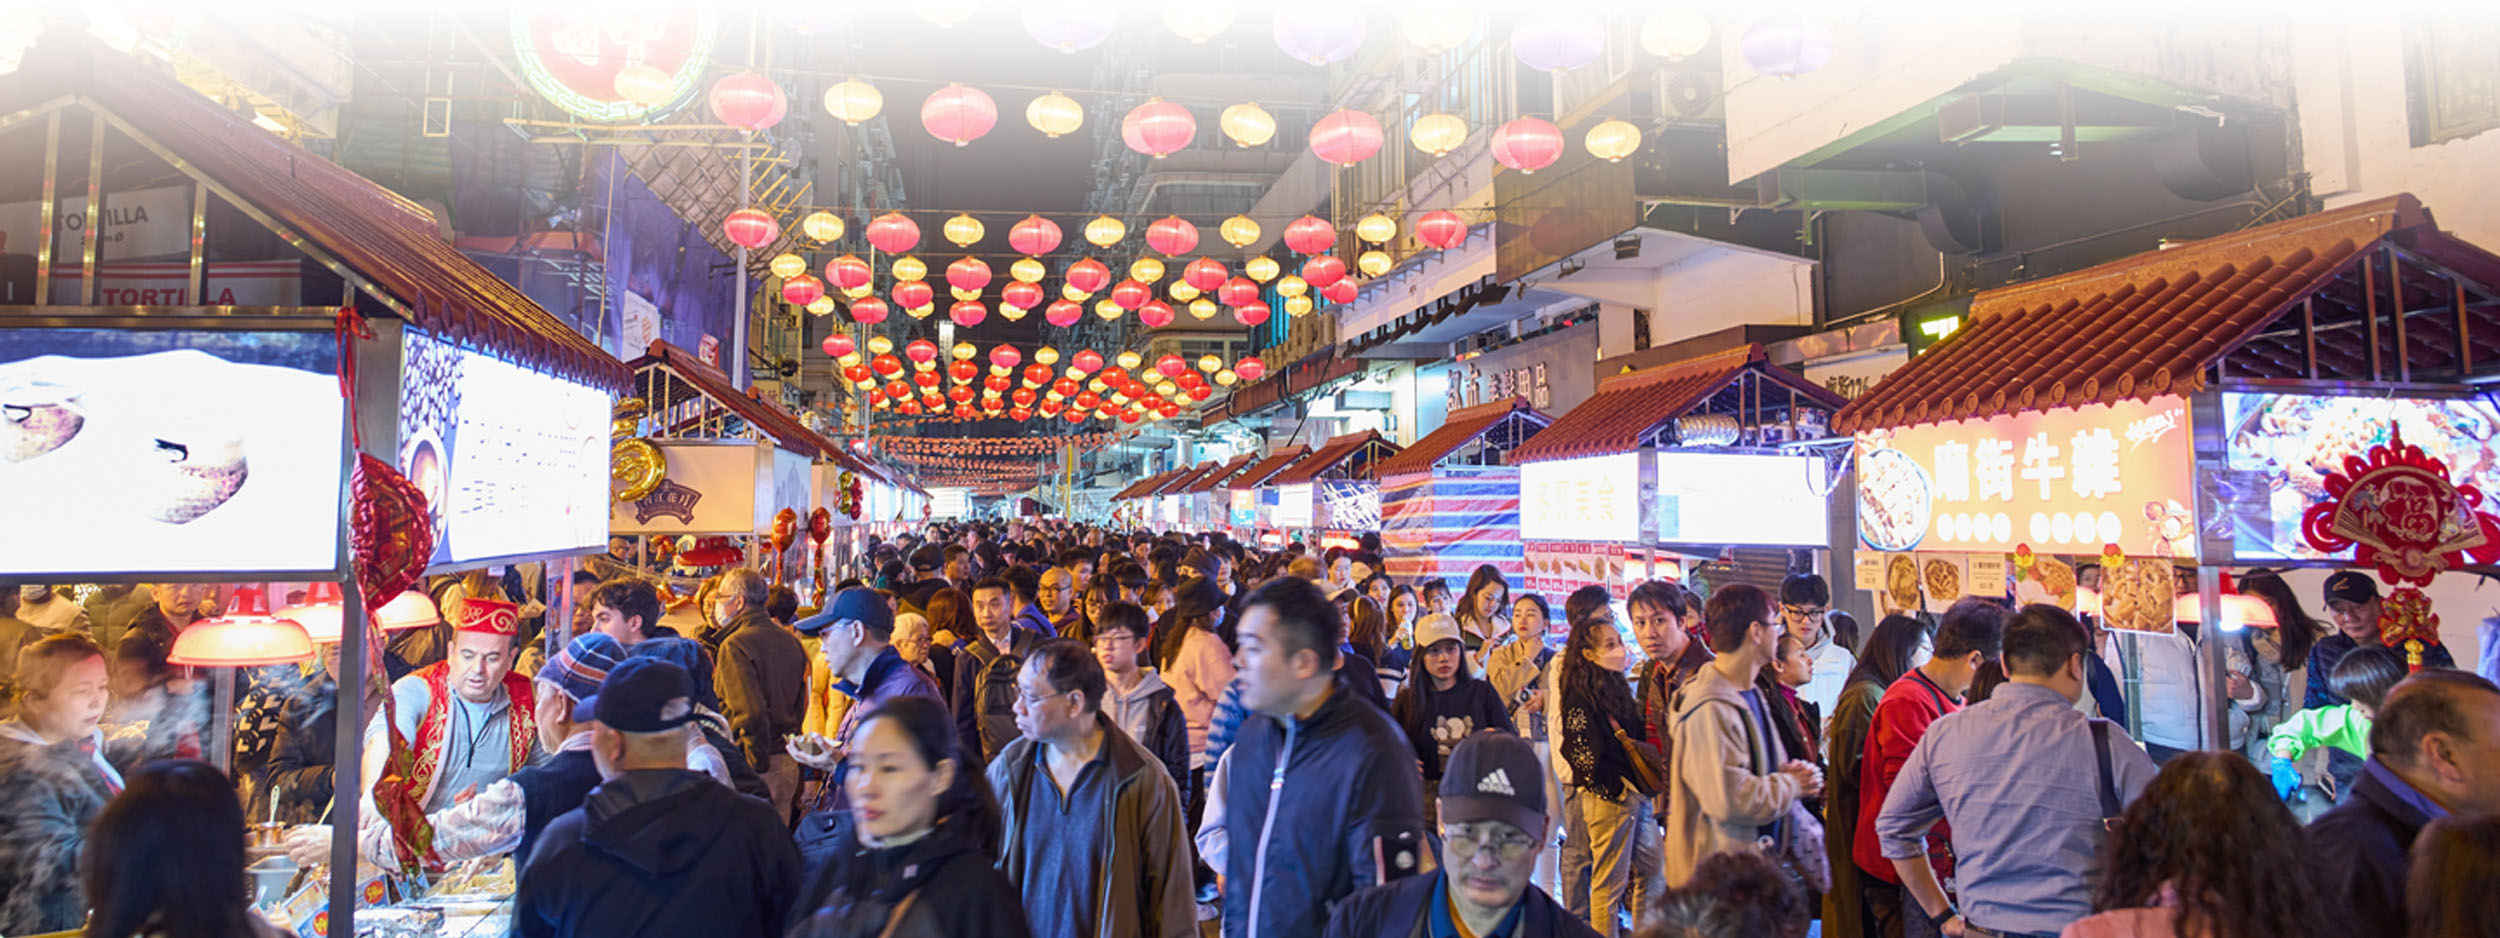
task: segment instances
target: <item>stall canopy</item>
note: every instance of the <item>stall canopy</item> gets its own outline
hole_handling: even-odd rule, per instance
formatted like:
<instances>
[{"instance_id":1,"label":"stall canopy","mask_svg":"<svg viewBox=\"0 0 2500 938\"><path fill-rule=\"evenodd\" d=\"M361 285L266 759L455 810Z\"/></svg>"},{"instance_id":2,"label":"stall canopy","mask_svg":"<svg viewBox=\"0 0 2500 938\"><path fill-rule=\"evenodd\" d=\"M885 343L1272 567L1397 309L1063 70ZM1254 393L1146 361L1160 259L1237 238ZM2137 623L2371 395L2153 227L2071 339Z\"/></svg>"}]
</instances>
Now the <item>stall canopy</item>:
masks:
<instances>
[{"instance_id":1,"label":"stall canopy","mask_svg":"<svg viewBox=\"0 0 2500 938\"><path fill-rule=\"evenodd\" d=\"M1257 459L1259 454L1254 452L1239 455L1216 466L1213 470L1203 474L1185 486L1176 490L1181 494L1194 494L1210 492L1216 489L1226 480Z\"/></svg>"},{"instance_id":2,"label":"stall canopy","mask_svg":"<svg viewBox=\"0 0 2500 938\"><path fill-rule=\"evenodd\" d=\"M2194 393L2222 380L2321 380L2399 384L2472 384L2500 374L2500 257L2439 230L2427 209L2410 195L2398 195L2144 254L2078 272L1980 293L1961 328L1836 414L1834 429L1849 432Z\"/></svg>"},{"instance_id":3,"label":"stall canopy","mask_svg":"<svg viewBox=\"0 0 2500 938\"><path fill-rule=\"evenodd\" d=\"M1239 491L1256 489L1311 453L1310 448L1296 445L1273 451L1266 457L1255 462L1235 475L1225 483L1228 490Z\"/></svg>"},{"instance_id":4,"label":"stall canopy","mask_svg":"<svg viewBox=\"0 0 2500 938\"><path fill-rule=\"evenodd\" d=\"M1440 427L1397 454L1382 460L1374 470L1379 478L1427 472L1444 463L1466 460L1475 465L1499 465L1500 456L1550 425L1553 419L1530 406L1524 397L1481 404L1452 411Z\"/></svg>"},{"instance_id":5,"label":"stall canopy","mask_svg":"<svg viewBox=\"0 0 2500 938\"><path fill-rule=\"evenodd\" d=\"M1343 467L1346 476L1363 479L1376 478L1373 470L1379 462L1398 453L1400 449L1376 431L1366 430L1329 439L1304 458L1276 475L1270 484L1279 486L1310 484L1332 471Z\"/></svg>"},{"instance_id":6,"label":"stall canopy","mask_svg":"<svg viewBox=\"0 0 2500 938\"><path fill-rule=\"evenodd\" d=\"M1147 495L1169 481L1177 473L1185 470L1168 470L1137 481L1114 494L1110 500L1115 502L1129 500Z\"/></svg>"},{"instance_id":7,"label":"stall canopy","mask_svg":"<svg viewBox=\"0 0 2500 938\"><path fill-rule=\"evenodd\" d=\"M734 416L754 432L786 450L810 457L833 453L839 462L845 459L840 450L800 424L796 417L776 406L739 391L723 373L686 350L656 339L646 354L630 363L637 377L637 392L650 406L660 437L719 437L736 435L727 419Z\"/></svg>"},{"instance_id":8,"label":"stall canopy","mask_svg":"<svg viewBox=\"0 0 2500 938\"><path fill-rule=\"evenodd\" d=\"M1590 398L1562 416L1509 454L1511 464L1627 453L1649 445L1677 445L1690 434L1679 428L1678 419L1697 412L1734 416L1738 437L1784 425L1787 439L1819 437L1819 428L1796 426L1800 420L1841 408L1845 399L1769 361L1763 345L1749 344L1713 354L1605 378Z\"/></svg>"}]
</instances>

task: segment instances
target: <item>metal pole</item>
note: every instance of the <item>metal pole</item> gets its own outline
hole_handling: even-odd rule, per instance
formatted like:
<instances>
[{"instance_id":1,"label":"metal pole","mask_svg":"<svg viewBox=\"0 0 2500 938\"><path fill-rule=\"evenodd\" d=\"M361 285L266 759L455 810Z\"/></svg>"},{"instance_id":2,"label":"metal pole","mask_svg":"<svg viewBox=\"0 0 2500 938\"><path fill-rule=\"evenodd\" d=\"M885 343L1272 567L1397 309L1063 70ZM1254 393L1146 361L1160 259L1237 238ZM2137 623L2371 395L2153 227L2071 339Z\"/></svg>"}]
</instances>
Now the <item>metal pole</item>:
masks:
<instances>
[{"instance_id":1,"label":"metal pole","mask_svg":"<svg viewBox=\"0 0 2500 938\"><path fill-rule=\"evenodd\" d=\"M336 708L339 715L334 728L334 788L331 812L332 836L328 910L331 934L356 935L354 920L357 901L357 838L362 794L366 783L361 777L365 723L369 716L363 710L369 665L366 641L366 603L354 576L342 577L342 623Z\"/></svg>"},{"instance_id":2,"label":"metal pole","mask_svg":"<svg viewBox=\"0 0 2500 938\"><path fill-rule=\"evenodd\" d=\"M733 389L743 391L747 384L747 340L750 294L749 273L750 253L748 248L740 245L737 259L736 314L733 329L732 348L727 356L730 360L724 370L730 377ZM742 151L740 160L741 180L741 207L748 207L751 200L752 151Z\"/></svg>"},{"instance_id":3,"label":"metal pole","mask_svg":"<svg viewBox=\"0 0 2500 938\"><path fill-rule=\"evenodd\" d=\"M47 115L43 176L36 247L37 261L33 305L44 306L51 304L51 281L58 222L58 171L62 116L58 109Z\"/></svg>"},{"instance_id":4,"label":"metal pole","mask_svg":"<svg viewBox=\"0 0 2500 938\"><path fill-rule=\"evenodd\" d=\"M2227 713L2228 702L2223 643L2227 640L2220 603L2220 568L2209 565L2199 565L2197 572L2201 624L2196 645L2197 666L2199 675L2199 730L2202 749L2215 750L2225 749L2229 744Z\"/></svg>"}]
</instances>

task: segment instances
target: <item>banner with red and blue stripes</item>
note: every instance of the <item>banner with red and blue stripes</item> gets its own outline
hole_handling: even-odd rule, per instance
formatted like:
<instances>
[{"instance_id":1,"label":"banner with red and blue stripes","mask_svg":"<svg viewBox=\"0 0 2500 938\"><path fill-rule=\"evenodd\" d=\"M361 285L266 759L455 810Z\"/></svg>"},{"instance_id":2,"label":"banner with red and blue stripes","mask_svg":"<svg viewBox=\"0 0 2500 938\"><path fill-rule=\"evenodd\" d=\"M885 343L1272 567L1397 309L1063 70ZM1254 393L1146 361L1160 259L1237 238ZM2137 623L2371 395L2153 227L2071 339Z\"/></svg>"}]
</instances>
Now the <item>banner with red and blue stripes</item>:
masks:
<instances>
[{"instance_id":1,"label":"banner with red and blue stripes","mask_svg":"<svg viewBox=\"0 0 2500 938\"><path fill-rule=\"evenodd\" d=\"M1417 577L1442 577L1456 586L1463 583L1478 565L1492 564L1516 585L1524 580L1525 560L1520 537L1519 471L1511 467L1441 467L1432 472L1392 477L1381 482L1383 550L1389 575L1403 584Z\"/></svg>"}]
</instances>

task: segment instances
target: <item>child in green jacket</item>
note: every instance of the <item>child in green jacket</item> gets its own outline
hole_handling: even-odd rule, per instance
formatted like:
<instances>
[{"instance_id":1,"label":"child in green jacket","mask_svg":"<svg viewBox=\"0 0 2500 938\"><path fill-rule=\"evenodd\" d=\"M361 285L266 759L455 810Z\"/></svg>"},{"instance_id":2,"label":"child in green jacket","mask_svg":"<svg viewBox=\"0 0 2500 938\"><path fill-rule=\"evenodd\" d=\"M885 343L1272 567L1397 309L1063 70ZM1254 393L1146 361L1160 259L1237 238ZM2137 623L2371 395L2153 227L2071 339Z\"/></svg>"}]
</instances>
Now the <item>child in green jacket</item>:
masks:
<instances>
[{"instance_id":1,"label":"child in green jacket","mask_svg":"<svg viewBox=\"0 0 2500 938\"><path fill-rule=\"evenodd\" d=\"M2327 745L2366 759L2372 716L2387 692L2408 673L2403 659L2389 648L2373 646L2358 648L2344 656L2328 678L2331 690L2353 702L2347 705L2301 710L2276 726L2269 737L2268 748L2273 754L2272 777L2279 795L2289 802L2299 790L2302 781L2293 763L2310 749Z\"/></svg>"}]
</instances>

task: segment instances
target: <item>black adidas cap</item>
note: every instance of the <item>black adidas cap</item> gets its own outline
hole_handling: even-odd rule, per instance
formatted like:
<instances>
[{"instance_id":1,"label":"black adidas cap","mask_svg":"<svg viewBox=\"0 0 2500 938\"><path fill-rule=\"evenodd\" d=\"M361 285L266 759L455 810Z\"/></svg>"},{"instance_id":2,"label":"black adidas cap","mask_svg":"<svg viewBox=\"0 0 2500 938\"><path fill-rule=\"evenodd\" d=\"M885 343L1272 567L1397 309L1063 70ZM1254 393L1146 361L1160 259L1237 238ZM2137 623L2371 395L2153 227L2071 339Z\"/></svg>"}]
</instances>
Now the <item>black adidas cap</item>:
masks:
<instances>
[{"instance_id":1,"label":"black adidas cap","mask_svg":"<svg viewBox=\"0 0 2500 938\"><path fill-rule=\"evenodd\" d=\"M1511 733L1491 731L1472 734L1460 742L1447 758L1439 788L1439 816L1444 825L1491 820L1506 822L1539 839L1548 835L1544 773L1531 744Z\"/></svg>"}]
</instances>

